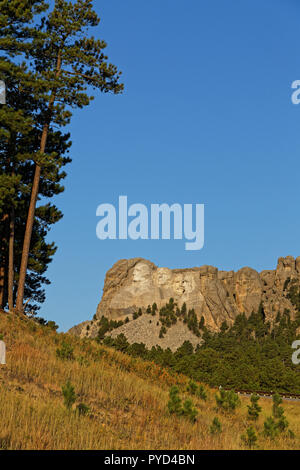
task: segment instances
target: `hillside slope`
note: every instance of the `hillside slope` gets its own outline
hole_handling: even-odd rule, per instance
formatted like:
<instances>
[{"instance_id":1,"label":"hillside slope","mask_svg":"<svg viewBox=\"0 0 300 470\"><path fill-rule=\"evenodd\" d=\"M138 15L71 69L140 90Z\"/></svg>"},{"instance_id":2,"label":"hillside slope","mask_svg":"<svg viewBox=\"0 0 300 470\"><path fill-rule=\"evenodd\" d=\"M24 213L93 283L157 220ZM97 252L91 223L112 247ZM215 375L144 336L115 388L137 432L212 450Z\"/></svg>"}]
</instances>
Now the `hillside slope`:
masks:
<instances>
[{"instance_id":1,"label":"hillside slope","mask_svg":"<svg viewBox=\"0 0 300 470\"><path fill-rule=\"evenodd\" d=\"M167 407L170 386L178 384L182 397L189 397L186 390L188 380L184 376L172 375L155 364L131 357L101 345L89 339L80 339L73 336L57 333L26 318L0 312L0 331L7 345L7 366L0 366L0 449L237 449L242 448L241 436L249 424L246 419L248 398L241 397L242 405L233 416L215 412L215 390L208 390L207 402L191 397L198 410L198 418L195 425L183 417L178 417L169 414ZM291 428L296 435L295 439L279 437L273 442L260 436L258 441L260 448L300 448L300 402L284 402L285 412ZM85 415L80 415L73 410L69 411L64 407L62 389L68 379L74 387L77 395L75 406L82 402L91 410ZM215 415L221 422L224 430L219 436L212 436L208 430ZM263 412L257 427L260 434L265 417L271 414L271 401L262 399ZM58 357L57 349L64 358Z\"/></svg>"}]
</instances>

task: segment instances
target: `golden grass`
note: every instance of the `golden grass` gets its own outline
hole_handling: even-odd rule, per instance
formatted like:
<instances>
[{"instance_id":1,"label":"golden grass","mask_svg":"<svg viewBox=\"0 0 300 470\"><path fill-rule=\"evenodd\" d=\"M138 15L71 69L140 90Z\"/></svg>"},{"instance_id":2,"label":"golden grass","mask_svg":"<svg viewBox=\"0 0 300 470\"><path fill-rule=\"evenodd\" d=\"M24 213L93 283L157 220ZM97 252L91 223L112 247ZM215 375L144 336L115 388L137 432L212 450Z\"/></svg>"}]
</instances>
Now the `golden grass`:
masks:
<instances>
[{"instance_id":1,"label":"golden grass","mask_svg":"<svg viewBox=\"0 0 300 470\"><path fill-rule=\"evenodd\" d=\"M194 425L186 419L169 415L167 410L168 392L171 385L176 384L180 387L182 396L189 396L184 392L188 379L178 375L172 375L155 364L132 358L116 351L99 345L90 340L82 340L62 334L58 334L27 319L0 312L0 331L4 336L7 347L7 366L0 366L0 449L63 449L146 449L242 449L241 436L250 424L246 419L248 398L242 397L242 405L233 416L222 415L215 410L215 390L208 390L208 399L206 403L192 397L199 412L197 421ZM261 399L263 412L256 427L259 435L259 449L298 449L300 442L300 402L283 402L287 418L296 436L294 440L281 437L272 442L260 436L265 417L271 414L271 400ZM69 412L64 408L61 388L69 378L77 394L77 403L84 402L90 409L88 416L80 416L73 410ZM75 361L63 361L56 357L56 350L65 339L74 347ZM208 430L214 416L219 416L224 432L218 437L211 436Z\"/></svg>"}]
</instances>

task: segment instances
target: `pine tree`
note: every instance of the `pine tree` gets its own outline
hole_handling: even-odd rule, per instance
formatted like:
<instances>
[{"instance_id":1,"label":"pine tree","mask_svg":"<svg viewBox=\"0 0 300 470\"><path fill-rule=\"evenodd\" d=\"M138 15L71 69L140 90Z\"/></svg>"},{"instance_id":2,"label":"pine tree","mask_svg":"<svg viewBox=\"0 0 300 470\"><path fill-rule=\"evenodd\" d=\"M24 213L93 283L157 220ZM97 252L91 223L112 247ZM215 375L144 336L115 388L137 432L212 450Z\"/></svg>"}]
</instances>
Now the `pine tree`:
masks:
<instances>
[{"instance_id":1,"label":"pine tree","mask_svg":"<svg viewBox=\"0 0 300 470\"><path fill-rule=\"evenodd\" d=\"M254 394L252 394L250 398L251 404L252 405L247 405L248 409L248 419L255 421L257 421L259 417L259 413L260 413L262 409L260 405L258 405L258 402L260 398L258 395Z\"/></svg>"},{"instance_id":2,"label":"pine tree","mask_svg":"<svg viewBox=\"0 0 300 470\"><path fill-rule=\"evenodd\" d=\"M76 401L76 397L75 390L70 381L68 380L64 386L62 388L62 392L64 399L64 403L67 409L70 410L75 402Z\"/></svg>"},{"instance_id":3,"label":"pine tree","mask_svg":"<svg viewBox=\"0 0 300 470\"><path fill-rule=\"evenodd\" d=\"M124 87L119 83L120 75L116 67L107 62L107 57L103 52L106 46L105 42L87 36L88 29L99 25L99 19L93 8L91 0L78 0L74 3L62 0L55 0L54 8L27 29L18 28L19 23L14 23L11 19L22 15L18 11L20 6L40 3L39 12L47 7L39 2L3 2L4 14L1 18L2 23L8 18L8 26L1 30L0 37L1 49L8 55L19 55L26 60L31 76L30 86L33 102L40 102L39 121L42 130L39 146L39 151L34 154L35 169L32 183L30 200L23 245L16 306L17 311L22 311L29 255L40 183L43 173L52 172L56 166L55 157L47 152L47 142L51 125L63 126L69 123L73 108L81 108L89 104L94 97L86 92L88 87L104 92L120 93ZM29 21L34 16L29 14Z\"/></svg>"},{"instance_id":4,"label":"pine tree","mask_svg":"<svg viewBox=\"0 0 300 470\"><path fill-rule=\"evenodd\" d=\"M14 306L18 276L17 268L20 264L26 219L30 197L30 191L34 170L34 162L30 159L39 148L41 131L35 118L40 104L33 101L30 90L24 85L27 74L25 65L22 69L23 86L19 79L14 78L20 69L3 56L0 60L0 76L5 81L7 89L7 105L0 107L0 217L9 222L9 230L6 229L7 236L2 236L1 251L2 257L8 261L1 263L6 291L2 299L2 308L8 302L11 312ZM28 265L29 271L26 276L25 291L25 297L41 303L44 299L44 292L41 288L42 284L48 283L44 273L56 249L54 244L46 243L45 239L51 225L59 220L63 216L54 205L48 203L37 208L33 229ZM65 155L70 147L69 134L63 134L50 128L47 146L47 151L55 156L56 166L53 171L43 172L39 188L39 196L50 198L64 189L59 183L66 175L61 169L72 160ZM38 305L26 303L28 310L36 310Z\"/></svg>"},{"instance_id":5,"label":"pine tree","mask_svg":"<svg viewBox=\"0 0 300 470\"><path fill-rule=\"evenodd\" d=\"M283 409L280 405L282 404L282 400L281 396L277 393L275 393L272 398L273 399L273 403L272 412L274 417L276 418L280 418L283 414L284 410Z\"/></svg>"},{"instance_id":6,"label":"pine tree","mask_svg":"<svg viewBox=\"0 0 300 470\"><path fill-rule=\"evenodd\" d=\"M179 390L177 386L172 386L169 392L169 396L168 409L171 414L181 415L183 412L181 399L179 395Z\"/></svg>"},{"instance_id":7,"label":"pine tree","mask_svg":"<svg viewBox=\"0 0 300 470\"><path fill-rule=\"evenodd\" d=\"M263 431L264 436L270 438L272 441L278 434L278 429L276 425L276 423L273 417L269 416L271 417L267 417L266 421L264 423L264 433Z\"/></svg>"},{"instance_id":8,"label":"pine tree","mask_svg":"<svg viewBox=\"0 0 300 470\"><path fill-rule=\"evenodd\" d=\"M210 427L210 433L213 435L220 434L222 432L222 428L221 423L217 417L215 417L212 422L211 426Z\"/></svg>"},{"instance_id":9,"label":"pine tree","mask_svg":"<svg viewBox=\"0 0 300 470\"><path fill-rule=\"evenodd\" d=\"M257 440L257 436L253 427L249 427L246 431L246 435L242 435L241 438L243 442L248 448L252 449L256 447Z\"/></svg>"}]
</instances>

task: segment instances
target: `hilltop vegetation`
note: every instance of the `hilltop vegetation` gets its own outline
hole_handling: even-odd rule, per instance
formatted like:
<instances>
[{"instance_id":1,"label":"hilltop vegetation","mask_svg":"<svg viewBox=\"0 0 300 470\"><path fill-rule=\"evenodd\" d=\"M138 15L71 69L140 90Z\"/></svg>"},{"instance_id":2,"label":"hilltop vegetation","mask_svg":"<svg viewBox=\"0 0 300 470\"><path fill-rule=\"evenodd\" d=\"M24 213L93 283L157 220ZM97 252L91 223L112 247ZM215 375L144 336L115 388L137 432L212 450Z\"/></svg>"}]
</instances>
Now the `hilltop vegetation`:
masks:
<instances>
[{"instance_id":1,"label":"hilltop vegetation","mask_svg":"<svg viewBox=\"0 0 300 470\"><path fill-rule=\"evenodd\" d=\"M201 342L194 348L190 341L186 341L175 351L158 346L147 349L144 343L135 343L131 344L123 333L117 335L119 325L115 321L113 338L111 334L112 328L107 327L105 331L108 336L104 337L103 327L99 329L98 341L130 355L154 362L175 372L184 374L193 379L207 384L211 386L220 386L241 390L262 391L300 394L300 381L299 366L292 364L292 344L295 340L300 338L300 316L299 311L295 320L291 319L290 312L286 310L282 315L278 314L273 325L266 321L262 304L257 312L251 314L248 318L243 314L238 315L233 325L229 327L225 321L222 325L219 333L214 333L206 329L203 316L199 322L193 310L187 311L185 304L179 309L171 298L167 305L159 310L157 318L163 335L178 322L186 323L188 327ZM292 283L288 295L295 306L299 304L299 288ZM155 319L156 309L148 307L146 313Z\"/></svg>"},{"instance_id":2,"label":"hilltop vegetation","mask_svg":"<svg viewBox=\"0 0 300 470\"><path fill-rule=\"evenodd\" d=\"M248 420L249 397L239 397L240 405L233 411L224 409L222 403L230 398L223 397L218 393L220 401L218 406L215 398L216 390L201 386L200 382L191 383L187 377L149 361L127 355L89 339L79 339L69 335L56 333L51 323L47 327L23 316L19 317L0 311L0 331L7 345L7 366L0 368L0 398L1 402L0 449L241 449L248 448L253 435L249 428L253 428L259 448L274 449L299 449L300 421L300 404L296 402L284 402L285 416L296 438L291 437L285 432L275 432L278 419L272 418L272 400L260 399L262 410L256 422ZM172 392L173 400L179 398L180 402L175 408L169 405L172 387L177 387L178 391ZM274 438L264 435L264 424L267 420L268 429L275 429Z\"/></svg>"}]
</instances>

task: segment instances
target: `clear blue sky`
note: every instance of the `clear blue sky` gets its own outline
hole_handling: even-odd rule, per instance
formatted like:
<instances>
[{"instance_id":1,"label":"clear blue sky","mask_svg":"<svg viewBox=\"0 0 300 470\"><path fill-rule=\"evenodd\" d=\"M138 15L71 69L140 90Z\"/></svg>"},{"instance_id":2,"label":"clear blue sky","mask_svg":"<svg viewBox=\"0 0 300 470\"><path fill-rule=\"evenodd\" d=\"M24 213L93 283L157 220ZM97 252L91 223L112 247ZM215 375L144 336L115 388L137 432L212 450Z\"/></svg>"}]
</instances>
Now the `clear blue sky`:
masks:
<instances>
[{"instance_id":1,"label":"clear blue sky","mask_svg":"<svg viewBox=\"0 0 300 470\"><path fill-rule=\"evenodd\" d=\"M300 5L298 0L153 0L148 2L137 0L94 1L102 22L95 35L108 41L107 51L111 61L121 68L126 89L122 96L99 95L91 106L75 113L71 126L73 163L69 166L65 192L55 200L66 216L50 231L49 240L55 240L59 249L48 271L52 284L47 289L47 299L39 315L56 321L63 330L92 317L101 298L105 273L120 258L145 257L158 265L172 268L197 266L208 264L227 270L250 266L258 270L275 268L278 256L300 255L299 181L300 167L300 107L291 103L291 83L300 77L299 28ZM96 238L96 209L99 204L107 202L116 204L119 195L127 195L130 203L205 203L205 247L200 251L184 251L184 241L101 241Z\"/></svg>"}]
</instances>

